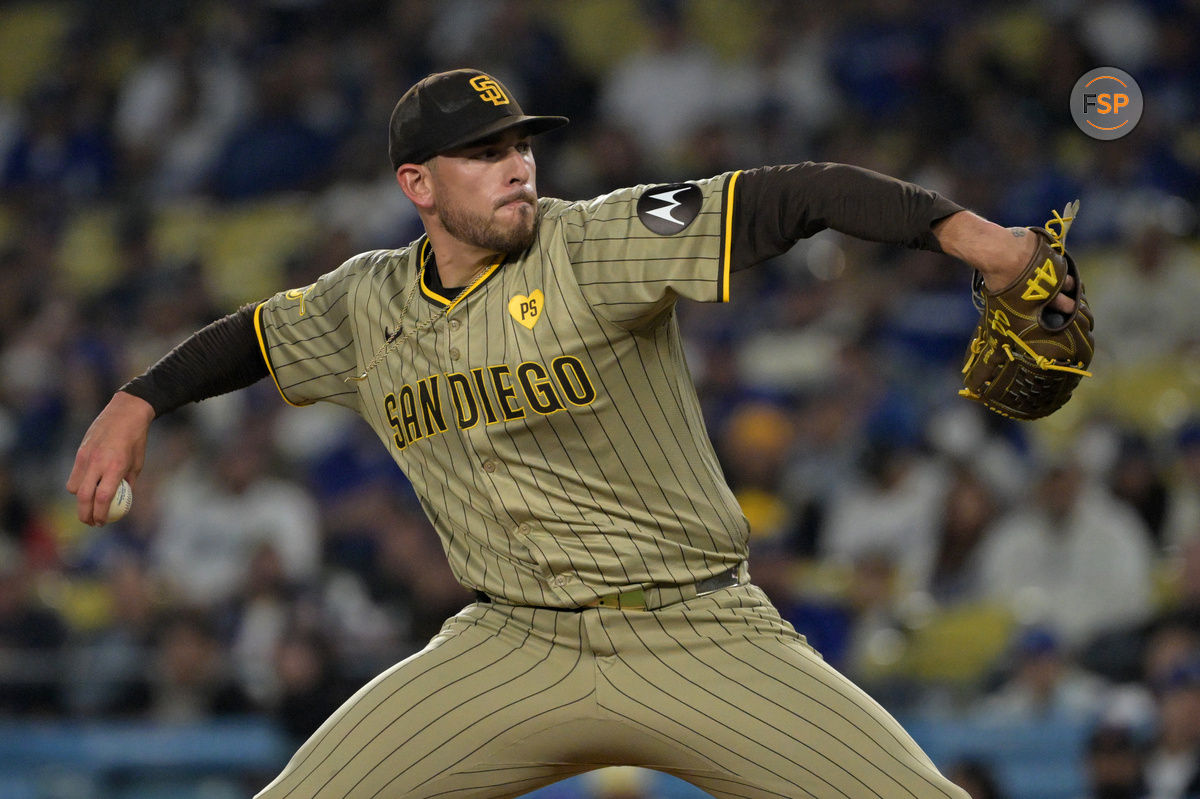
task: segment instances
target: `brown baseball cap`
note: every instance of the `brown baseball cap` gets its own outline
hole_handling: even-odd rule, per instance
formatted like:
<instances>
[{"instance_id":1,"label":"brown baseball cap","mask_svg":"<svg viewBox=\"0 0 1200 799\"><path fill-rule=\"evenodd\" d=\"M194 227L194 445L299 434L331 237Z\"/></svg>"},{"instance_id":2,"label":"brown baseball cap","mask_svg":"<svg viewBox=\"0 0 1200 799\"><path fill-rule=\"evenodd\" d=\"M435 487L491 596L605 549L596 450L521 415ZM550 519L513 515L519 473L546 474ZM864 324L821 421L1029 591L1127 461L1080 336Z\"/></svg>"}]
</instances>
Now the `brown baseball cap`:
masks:
<instances>
[{"instance_id":1,"label":"brown baseball cap","mask_svg":"<svg viewBox=\"0 0 1200 799\"><path fill-rule=\"evenodd\" d=\"M531 134L538 134L567 124L567 117L526 115L508 90L494 77L474 69L458 69L429 75L416 83L400 98L391 115L389 127L389 155L394 170L406 163L421 163L440 153L478 141L518 126Z\"/></svg>"}]
</instances>

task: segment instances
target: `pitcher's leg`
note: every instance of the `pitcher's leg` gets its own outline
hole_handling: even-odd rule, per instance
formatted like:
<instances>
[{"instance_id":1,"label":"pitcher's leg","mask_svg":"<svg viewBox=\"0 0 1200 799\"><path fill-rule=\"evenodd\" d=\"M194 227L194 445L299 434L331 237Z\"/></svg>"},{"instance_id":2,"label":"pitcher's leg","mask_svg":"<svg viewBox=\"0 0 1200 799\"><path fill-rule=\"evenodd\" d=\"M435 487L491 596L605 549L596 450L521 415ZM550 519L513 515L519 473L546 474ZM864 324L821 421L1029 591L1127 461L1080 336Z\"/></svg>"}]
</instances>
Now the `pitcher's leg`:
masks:
<instances>
[{"instance_id":1,"label":"pitcher's leg","mask_svg":"<svg viewBox=\"0 0 1200 799\"><path fill-rule=\"evenodd\" d=\"M736 588L648 614L609 612L602 619L615 654L602 660L598 702L647 734L671 739L689 757L676 769L658 767L696 784L717 797L816 797L832 799L894 797L965 799L966 793L946 779L889 713L826 662L790 630L756 587ZM691 764L698 753L709 765L698 770Z\"/></svg>"},{"instance_id":2,"label":"pitcher's leg","mask_svg":"<svg viewBox=\"0 0 1200 799\"><path fill-rule=\"evenodd\" d=\"M556 628L578 626L578 616L542 611L505 612L489 605L473 605L451 619L425 649L373 679L342 706L303 744L282 772L256 799L367 799L404 799L433 796L514 797L585 769L555 761L524 742L546 726L577 715L579 706L592 707L592 670L579 668L578 630ZM528 623L534 614L541 614L537 623Z\"/></svg>"}]
</instances>

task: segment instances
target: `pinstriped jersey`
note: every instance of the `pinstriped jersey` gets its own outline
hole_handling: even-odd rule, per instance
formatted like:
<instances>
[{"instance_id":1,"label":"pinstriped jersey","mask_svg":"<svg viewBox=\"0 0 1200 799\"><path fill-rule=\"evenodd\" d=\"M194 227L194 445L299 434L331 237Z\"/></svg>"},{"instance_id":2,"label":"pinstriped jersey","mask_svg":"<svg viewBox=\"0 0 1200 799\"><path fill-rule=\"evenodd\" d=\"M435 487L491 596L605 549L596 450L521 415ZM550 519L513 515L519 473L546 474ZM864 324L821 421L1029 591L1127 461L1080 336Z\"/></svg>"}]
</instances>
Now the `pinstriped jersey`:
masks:
<instances>
[{"instance_id":1,"label":"pinstriped jersey","mask_svg":"<svg viewBox=\"0 0 1200 799\"><path fill-rule=\"evenodd\" d=\"M446 551L453 572L464 585L512 603L572 607L620 589L696 582L726 569L747 557L748 524L727 485L703 423L674 310L678 297L714 303L728 300L733 197L740 172L685 184L634 187L578 203L542 197L536 241L527 251L491 263L476 283L452 299L440 295L421 274L435 267L426 237L400 249L363 253L304 288L281 292L257 307L256 325L263 354L284 400L297 406L325 400L353 409L371 426L411 482ZM391 339L396 346L370 370L364 369Z\"/></svg>"}]
</instances>

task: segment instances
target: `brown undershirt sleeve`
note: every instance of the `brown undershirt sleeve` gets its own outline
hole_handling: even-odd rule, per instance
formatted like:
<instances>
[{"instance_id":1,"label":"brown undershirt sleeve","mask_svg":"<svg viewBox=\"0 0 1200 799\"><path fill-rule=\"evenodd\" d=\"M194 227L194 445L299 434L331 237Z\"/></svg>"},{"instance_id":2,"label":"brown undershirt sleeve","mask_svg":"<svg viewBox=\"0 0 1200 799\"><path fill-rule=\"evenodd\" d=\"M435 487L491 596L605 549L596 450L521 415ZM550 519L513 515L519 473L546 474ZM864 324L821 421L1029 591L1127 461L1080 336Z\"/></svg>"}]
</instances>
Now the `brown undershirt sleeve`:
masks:
<instances>
[{"instance_id":1,"label":"brown undershirt sleeve","mask_svg":"<svg viewBox=\"0 0 1200 799\"><path fill-rule=\"evenodd\" d=\"M731 267L736 271L785 252L799 240L828 228L865 240L893 243L938 252L942 251L931 229L935 222L963 209L935 192L867 169L843 164L806 162L793 165L765 167L743 171L736 185L732 231Z\"/></svg>"},{"instance_id":2,"label":"brown undershirt sleeve","mask_svg":"<svg viewBox=\"0 0 1200 799\"><path fill-rule=\"evenodd\" d=\"M145 372L119 389L145 400L154 408L156 418L190 402L198 401L248 386L268 375L268 367L262 356L254 327L254 312L258 303L251 303L231 314L208 325L186 339Z\"/></svg>"}]
</instances>

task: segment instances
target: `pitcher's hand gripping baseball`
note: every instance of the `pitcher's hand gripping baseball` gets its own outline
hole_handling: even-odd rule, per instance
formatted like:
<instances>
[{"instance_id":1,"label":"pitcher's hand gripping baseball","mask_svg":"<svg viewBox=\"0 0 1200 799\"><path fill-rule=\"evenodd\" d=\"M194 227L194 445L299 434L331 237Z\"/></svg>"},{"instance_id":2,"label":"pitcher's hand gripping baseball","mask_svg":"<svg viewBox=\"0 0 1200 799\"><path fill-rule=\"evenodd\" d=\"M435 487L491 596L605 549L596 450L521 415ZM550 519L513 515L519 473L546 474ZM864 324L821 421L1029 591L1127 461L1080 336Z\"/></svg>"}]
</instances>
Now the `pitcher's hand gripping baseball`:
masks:
<instances>
[{"instance_id":1,"label":"pitcher's hand gripping baseball","mask_svg":"<svg viewBox=\"0 0 1200 799\"><path fill-rule=\"evenodd\" d=\"M67 490L76 495L78 518L87 525L103 524L110 520L110 508L124 478L133 486L144 462L149 428L155 412L143 399L118 391L88 429L78 450L67 484Z\"/></svg>"},{"instance_id":2,"label":"pitcher's hand gripping baseball","mask_svg":"<svg viewBox=\"0 0 1200 799\"><path fill-rule=\"evenodd\" d=\"M1092 374L1087 370L1095 351L1092 333L1094 319L1075 262L1065 248L1065 236L1079 208L1077 201L1068 204L1060 216L1056 211L1044 227L1029 228L1037 237L1037 246L1029 263L1011 284L994 292L987 289L979 272L974 276L973 293L982 315L966 354L961 394L1005 416L1025 420L1043 418L1064 405L1081 379ZM1061 291L1075 299L1075 308L1068 314L1050 307L1053 300Z\"/></svg>"}]
</instances>

